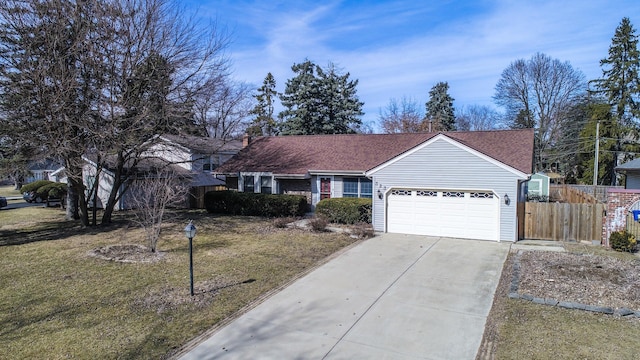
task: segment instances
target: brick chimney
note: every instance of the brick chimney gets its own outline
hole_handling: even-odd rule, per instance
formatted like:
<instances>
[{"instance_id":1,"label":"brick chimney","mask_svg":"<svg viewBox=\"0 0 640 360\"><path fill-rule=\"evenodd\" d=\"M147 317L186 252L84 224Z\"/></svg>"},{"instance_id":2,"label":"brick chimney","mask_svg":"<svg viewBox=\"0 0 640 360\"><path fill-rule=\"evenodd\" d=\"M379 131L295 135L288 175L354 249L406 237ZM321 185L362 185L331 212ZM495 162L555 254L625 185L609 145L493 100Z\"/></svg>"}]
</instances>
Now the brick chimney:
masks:
<instances>
[{"instance_id":1,"label":"brick chimney","mask_svg":"<svg viewBox=\"0 0 640 360\"><path fill-rule=\"evenodd\" d=\"M251 142L252 141L252 137L248 134L246 132L243 136L242 148L246 148Z\"/></svg>"}]
</instances>

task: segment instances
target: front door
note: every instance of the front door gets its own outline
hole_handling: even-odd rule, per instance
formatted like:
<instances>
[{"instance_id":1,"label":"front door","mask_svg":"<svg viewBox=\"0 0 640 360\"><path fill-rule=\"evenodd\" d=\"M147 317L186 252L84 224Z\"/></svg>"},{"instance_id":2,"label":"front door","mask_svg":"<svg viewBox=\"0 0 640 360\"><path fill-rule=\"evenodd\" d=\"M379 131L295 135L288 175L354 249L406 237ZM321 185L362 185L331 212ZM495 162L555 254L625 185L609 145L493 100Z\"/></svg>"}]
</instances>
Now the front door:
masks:
<instances>
[{"instance_id":1,"label":"front door","mask_svg":"<svg viewBox=\"0 0 640 360\"><path fill-rule=\"evenodd\" d=\"M320 200L331 198L331 178L321 178L320 181Z\"/></svg>"}]
</instances>

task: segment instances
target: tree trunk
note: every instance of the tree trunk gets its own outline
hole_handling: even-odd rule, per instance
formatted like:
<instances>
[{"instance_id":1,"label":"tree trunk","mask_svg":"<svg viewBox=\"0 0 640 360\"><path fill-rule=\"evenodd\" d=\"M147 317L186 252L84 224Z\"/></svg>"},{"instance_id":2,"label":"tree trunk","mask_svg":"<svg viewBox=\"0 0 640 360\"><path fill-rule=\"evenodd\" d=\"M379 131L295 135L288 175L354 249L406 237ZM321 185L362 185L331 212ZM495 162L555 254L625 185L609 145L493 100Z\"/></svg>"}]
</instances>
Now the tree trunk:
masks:
<instances>
[{"instance_id":1,"label":"tree trunk","mask_svg":"<svg viewBox=\"0 0 640 360\"><path fill-rule=\"evenodd\" d=\"M124 157L121 152L118 155L117 165L114 171L114 177L112 186L107 203L104 205L104 209L103 216L101 222L103 224L108 224L112 222L112 215L114 210L117 203L123 195L125 190L121 189L124 182ZM121 190L123 190L121 194Z\"/></svg>"},{"instance_id":2,"label":"tree trunk","mask_svg":"<svg viewBox=\"0 0 640 360\"><path fill-rule=\"evenodd\" d=\"M79 219L78 199L78 195L76 191L76 187L72 185L71 179L69 180L67 188L67 199L66 216L66 220L75 220Z\"/></svg>"}]
</instances>

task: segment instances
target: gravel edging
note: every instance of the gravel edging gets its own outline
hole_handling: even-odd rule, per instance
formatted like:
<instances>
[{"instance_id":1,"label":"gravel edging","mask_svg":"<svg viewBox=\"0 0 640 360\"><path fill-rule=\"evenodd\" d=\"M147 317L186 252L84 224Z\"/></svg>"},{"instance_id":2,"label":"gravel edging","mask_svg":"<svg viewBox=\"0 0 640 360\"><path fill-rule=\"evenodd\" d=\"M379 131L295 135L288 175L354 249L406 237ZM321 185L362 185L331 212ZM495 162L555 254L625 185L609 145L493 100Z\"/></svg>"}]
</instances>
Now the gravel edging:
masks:
<instances>
[{"instance_id":1,"label":"gravel edging","mask_svg":"<svg viewBox=\"0 0 640 360\"><path fill-rule=\"evenodd\" d=\"M573 309L619 316L624 317L633 317L640 318L640 310L635 310L624 308L616 308L588 305L574 302L560 301L550 298L541 298L526 294L521 294L518 292L519 288L521 266L520 263L520 258L522 254L522 250L519 250L514 258L511 281L509 290L508 297L514 299L523 299L537 304L553 306L569 309Z\"/></svg>"}]
</instances>

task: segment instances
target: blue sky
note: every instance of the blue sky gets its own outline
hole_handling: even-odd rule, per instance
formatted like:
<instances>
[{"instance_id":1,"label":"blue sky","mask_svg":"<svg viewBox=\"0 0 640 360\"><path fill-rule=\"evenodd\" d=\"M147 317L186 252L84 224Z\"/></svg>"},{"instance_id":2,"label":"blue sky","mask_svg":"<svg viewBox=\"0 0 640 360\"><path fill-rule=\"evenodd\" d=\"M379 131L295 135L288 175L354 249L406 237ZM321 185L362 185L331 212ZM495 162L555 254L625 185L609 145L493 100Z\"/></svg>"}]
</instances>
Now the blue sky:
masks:
<instances>
[{"instance_id":1,"label":"blue sky","mask_svg":"<svg viewBox=\"0 0 640 360\"><path fill-rule=\"evenodd\" d=\"M286 81L293 76L290 66L308 59L323 67L332 62L359 81L358 96L365 103L363 120L375 129L380 110L386 106L391 98L401 99L404 95L422 105L428 100L428 92L438 81L448 81L455 108L471 105L493 105L494 88L503 70L516 59L528 59L537 51L566 62L583 72L587 80L601 77L600 60L606 57L612 36L621 19L628 16L635 29L640 29L640 1L616 0L522 1L299 1L191 0L188 6L195 8L199 17L215 20L230 32L232 41L227 50L233 64L234 79L259 86L269 71L275 76L278 91L283 91Z\"/></svg>"}]
</instances>

